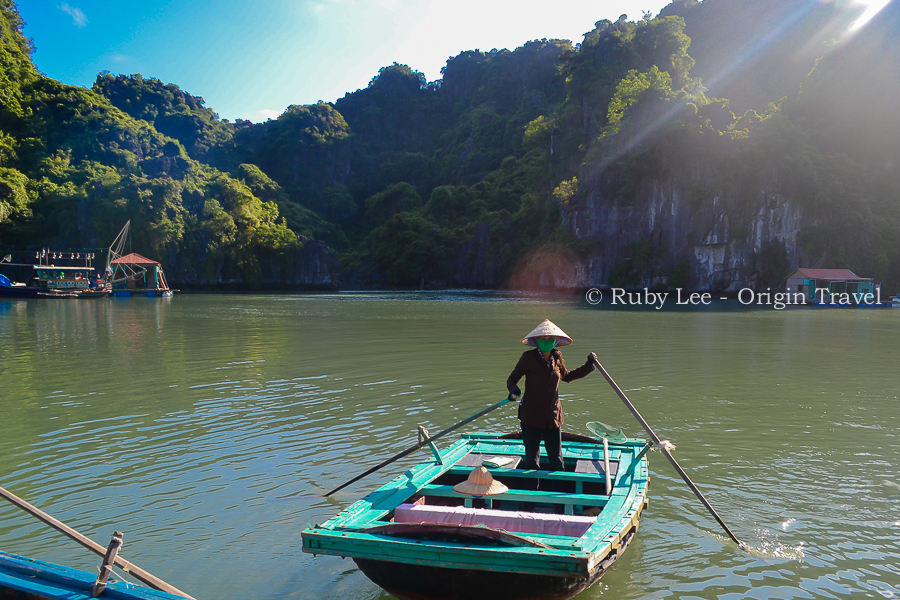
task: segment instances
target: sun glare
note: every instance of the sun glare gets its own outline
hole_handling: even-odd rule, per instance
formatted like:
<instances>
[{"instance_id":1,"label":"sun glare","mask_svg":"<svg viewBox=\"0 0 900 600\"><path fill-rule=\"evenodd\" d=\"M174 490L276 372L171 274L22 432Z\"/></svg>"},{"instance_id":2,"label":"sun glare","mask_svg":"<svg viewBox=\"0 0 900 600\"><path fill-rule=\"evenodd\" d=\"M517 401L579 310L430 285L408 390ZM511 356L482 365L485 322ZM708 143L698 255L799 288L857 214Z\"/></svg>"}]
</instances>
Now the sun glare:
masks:
<instances>
[{"instance_id":1,"label":"sun glare","mask_svg":"<svg viewBox=\"0 0 900 600\"><path fill-rule=\"evenodd\" d=\"M852 24L849 31L853 32L857 31L863 27L879 12L892 0L859 0L859 4L865 5L867 7L862 14Z\"/></svg>"}]
</instances>

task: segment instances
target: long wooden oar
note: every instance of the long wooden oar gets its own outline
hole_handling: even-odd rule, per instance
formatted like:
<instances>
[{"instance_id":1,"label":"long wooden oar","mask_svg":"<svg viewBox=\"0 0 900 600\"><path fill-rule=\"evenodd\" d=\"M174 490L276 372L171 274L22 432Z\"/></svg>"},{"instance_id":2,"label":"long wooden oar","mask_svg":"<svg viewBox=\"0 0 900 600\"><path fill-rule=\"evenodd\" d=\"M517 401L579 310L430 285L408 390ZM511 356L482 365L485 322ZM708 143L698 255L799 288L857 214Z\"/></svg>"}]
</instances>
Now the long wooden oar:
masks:
<instances>
[{"instance_id":1,"label":"long wooden oar","mask_svg":"<svg viewBox=\"0 0 900 600\"><path fill-rule=\"evenodd\" d=\"M406 456L445 435L474 420L492 411L505 405L513 399L512 394L510 396L498 403L485 409L446 429L441 432L421 441L417 444L406 450L390 458L378 465L353 478L327 493L322 497L327 497L357 481Z\"/></svg>"},{"instance_id":2,"label":"long wooden oar","mask_svg":"<svg viewBox=\"0 0 900 600\"><path fill-rule=\"evenodd\" d=\"M107 548L102 546L15 495L0 486L0 496L19 508L30 514L89 549L101 556L106 556ZM147 572L121 557L117 555L113 564L118 566L152 588L193 600L191 596Z\"/></svg>"},{"instance_id":3,"label":"long wooden oar","mask_svg":"<svg viewBox=\"0 0 900 600\"><path fill-rule=\"evenodd\" d=\"M594 363L617 394L646 431L654 442L668 459L674 468L727 534L736 544L743 547L744 545L734 534L710 504L669 451L666 447L660 445L660 439L655 433L647 422L629 400L624 393L597 359L593 359Z\"/></svg>"}]
</instances>

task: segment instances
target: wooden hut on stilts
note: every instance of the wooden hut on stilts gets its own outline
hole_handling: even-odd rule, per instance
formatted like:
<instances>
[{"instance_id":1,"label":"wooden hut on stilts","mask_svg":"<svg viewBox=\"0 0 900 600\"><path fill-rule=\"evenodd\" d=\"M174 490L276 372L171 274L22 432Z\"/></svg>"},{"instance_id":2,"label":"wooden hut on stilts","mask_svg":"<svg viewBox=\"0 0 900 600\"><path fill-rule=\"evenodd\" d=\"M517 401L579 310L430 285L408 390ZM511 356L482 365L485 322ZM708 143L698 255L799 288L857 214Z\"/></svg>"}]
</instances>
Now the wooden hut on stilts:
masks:
<instances>
[{"instance_id":1,"label":"wooden hut on stilts","mask_svg":"<svg viewBox=\"0 0 900 600\"><path fill-rule=\"evenodd\" d=\"M151 297L158 296L171 296L172 292L169 288L160 263L147 258L137 253L132 253L110 261L107 275L112 281L112 295L117 296L146 295Z\"/></svg>"},{"instance_id":2,"label":"wooden hut on stilts","mask_svg":"<svg viewBox=\"0 0 900 600\"><path fill-rule=\"evenodd\" d=\"M111 290L111 296L118 296L146 295L150 297L167 297L172 296L172 291L169 287L160 264L137 253L122 254L130 227L130 219L120 232L109 249L106 271L106 281Z\"/></svg>"}]
</instances>

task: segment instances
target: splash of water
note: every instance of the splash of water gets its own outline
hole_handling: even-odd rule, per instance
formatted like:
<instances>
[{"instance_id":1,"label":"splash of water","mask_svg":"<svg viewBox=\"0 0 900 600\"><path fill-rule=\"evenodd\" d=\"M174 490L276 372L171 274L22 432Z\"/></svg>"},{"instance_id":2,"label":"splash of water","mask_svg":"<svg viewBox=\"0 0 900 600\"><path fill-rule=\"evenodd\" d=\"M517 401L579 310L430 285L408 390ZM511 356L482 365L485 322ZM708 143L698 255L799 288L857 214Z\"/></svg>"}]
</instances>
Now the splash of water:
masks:
<instances>
[{"instance_id":1,"label":"splash of water","mask_svg":"<svg viewBox=\"0 0 900 600\"><path fill-rule=\"evenodd\" d=\"M804 545L802 541L796 546L787 545L780 541L777 534L768 529L757 529L756 534L756 541L752 544L744 540L739 548L752 556L764 559L775 559L802 562L805 557ZM731 539L721 534L701 529L697 529L704 535L720 541L725 545L731 545ZM788 519L785 523L796 521L794 519Z\"/></svg>"},{"instance_id":2,"label":"splash of water","mask_svg":"<svg viewBox=\"0 0 900 600\"><path fill-rule=\"evenodd\" d=\"M803 540L797 546L791 546L780 541L777 534L768 529L758 529L756 532L757 544L745 544L744 550L750 554L762 558L770 558L793 561L802 562L805 557L804 546ZM791 518L782 523L782 528L786 530L785 524L788 526L796 520Z\"/></svg>"}]
</instances>

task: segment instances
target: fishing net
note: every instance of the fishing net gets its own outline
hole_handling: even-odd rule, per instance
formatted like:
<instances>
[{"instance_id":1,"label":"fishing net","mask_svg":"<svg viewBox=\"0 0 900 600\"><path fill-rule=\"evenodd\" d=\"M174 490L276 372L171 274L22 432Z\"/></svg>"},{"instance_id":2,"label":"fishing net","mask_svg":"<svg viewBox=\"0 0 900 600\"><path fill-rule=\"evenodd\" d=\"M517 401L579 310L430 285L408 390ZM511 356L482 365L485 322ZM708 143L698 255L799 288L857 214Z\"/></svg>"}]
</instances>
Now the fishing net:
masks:
<instances>
[{"instance_id":1,"label":"fishing net","mask_svg":"<svg viewBox=\"0 0 900 600\"><path fill-rule=\"evenodd\" d=\"M626 441L626 437L621 428L615 428L598 421L597 421L587 423L586 427L593 435L599 438L606 438L609 442L618 443L622 443Z\"/></svg>"}]
</instances>

